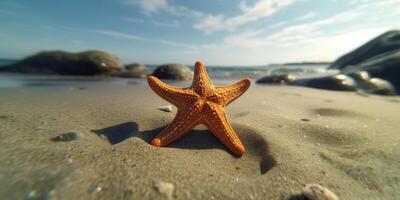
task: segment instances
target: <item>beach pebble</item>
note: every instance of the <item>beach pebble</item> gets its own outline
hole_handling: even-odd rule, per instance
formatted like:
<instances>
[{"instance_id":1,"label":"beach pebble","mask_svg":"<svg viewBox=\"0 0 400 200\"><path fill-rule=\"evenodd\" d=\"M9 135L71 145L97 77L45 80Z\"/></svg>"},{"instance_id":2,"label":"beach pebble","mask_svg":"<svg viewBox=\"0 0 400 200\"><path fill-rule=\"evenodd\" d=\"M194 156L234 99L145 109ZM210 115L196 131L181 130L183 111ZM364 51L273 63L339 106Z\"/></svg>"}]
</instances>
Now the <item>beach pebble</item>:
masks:
<instances>
[{"instance_id":1,"label":"beach pebble","mask_svg":"<svg viewBox=\"0 0 400 200\"><path fill-rule=\"evenodd\" d=\"M162 106L157 109L167 112L172 112L172 108L171 105L165 105L167 106Z\"/></svg>"},{"instance_id":2,"label":"beach pebble","mask_svg":"<svg viewBox=\"0 0 400 200\"><path fill-rule=\"evenodd\" d=\"M171 183L160 181L155 181L155 182L154 186L157 191L162 194L169 198L173 196L172 195L174 191L174 185Z\"/></svg>"},{"instance_id":3,"label":"beach pebble","mask_svg":"<svg viewBox=\"0 0 400 200\"><path fill-rule=\"evenodd\" d=\"M99 186L95 188L95 192L97 193L102 191L102 188Z\"/></svg>"},{"instance_id":4,"label":"beach pebble","mask_svg":"<svg viewBox=\"0 0 400 200\"><path fill-rule=\"evenodd\" d=\"M53 141L56 142L66 142L75 140L79 139L81 134L77 132L70 132L66 133L56 136L50 139Z\"/></svg>"},{"instance_id":5,"label":"beach pebble","mask_svg":"<svg viewBox=\"0 0 400 200\"><path fill-rule=\"evenodd\" d=\"M307 184L302 190L302 194L310 200L339 200L337 196L332 192L326 188L318 184Z\"/></svg>"}]
</instances>

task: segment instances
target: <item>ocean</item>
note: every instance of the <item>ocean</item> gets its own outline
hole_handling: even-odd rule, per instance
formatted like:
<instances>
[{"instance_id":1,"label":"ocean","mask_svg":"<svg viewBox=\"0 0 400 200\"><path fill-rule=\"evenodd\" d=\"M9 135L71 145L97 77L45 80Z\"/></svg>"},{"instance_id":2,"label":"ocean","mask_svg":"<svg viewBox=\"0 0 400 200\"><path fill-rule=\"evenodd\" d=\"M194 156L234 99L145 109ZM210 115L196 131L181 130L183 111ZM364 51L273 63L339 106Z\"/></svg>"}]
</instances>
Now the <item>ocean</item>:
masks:
<instances>
[{"instance_id":1,"label":"ocean","mask_svg":"<svg viewBox=\"0 0 400 200\"><path fill-rule=\"evenodd\" d=\"M290 74L295 76L298 78L305 78L322 76L337 73L337 71L327 70L328 64L274 64L276 65L254 66L245 66L241 67L233 66L207 66L207 70L211 78L215 80L215 79L223 82L228 81L240 79L246 77L252 78L256 80L264 76L269 75ZM19 80L24 79L32 77L30 76L38 77L38 75L15 74L4 73L0 75L0 87L6 87L20 85L20 81ZM0 68L5 65L12 64L18 60L6 59L0 59ZM146 65L149 71L150 72L154 71L158 65ZM193 66L188 66L189 68L193 69ZM122 79L120 78L114 78L117 79ZM17 79L18 81L14 81Z\"/></svg>"}]
</instances>

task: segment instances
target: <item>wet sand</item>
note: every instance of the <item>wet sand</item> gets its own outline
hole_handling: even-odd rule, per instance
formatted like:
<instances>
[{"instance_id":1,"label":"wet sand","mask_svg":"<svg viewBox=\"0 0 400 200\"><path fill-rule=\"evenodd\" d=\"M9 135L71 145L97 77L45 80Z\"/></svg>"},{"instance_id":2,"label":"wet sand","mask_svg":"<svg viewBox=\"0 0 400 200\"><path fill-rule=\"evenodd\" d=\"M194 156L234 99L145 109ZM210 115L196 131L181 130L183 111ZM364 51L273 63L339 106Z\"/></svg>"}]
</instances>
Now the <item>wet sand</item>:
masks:
<instances>
[{"instance_id":1,"label":"wet sand","mask_svg":"<svg viewBox=\"0 0 400 200\"><path fill-rule=\"evenodd\" d=\"M341 199L399 199L400 192L400 98L379 96L350 92L338 92L290 86L266 86L254 85L241 97L226 108L232 126L243 142L247 150L242 158L235 157L203 127L199 126L182 138L166 148L153 147L148 142L174 118L176 108L170 113L156 109L168 104L149 89L143 80L135 80L125 84L103 81L94 83L54 84L48 81L17 88L0 88L0 199L180 199L296 199L296 195L306 183L318 183L330 189ZM73 131L72 137L56 137ZM186 86L190 83L179 83Z\"/></svg>"}]
</instances>

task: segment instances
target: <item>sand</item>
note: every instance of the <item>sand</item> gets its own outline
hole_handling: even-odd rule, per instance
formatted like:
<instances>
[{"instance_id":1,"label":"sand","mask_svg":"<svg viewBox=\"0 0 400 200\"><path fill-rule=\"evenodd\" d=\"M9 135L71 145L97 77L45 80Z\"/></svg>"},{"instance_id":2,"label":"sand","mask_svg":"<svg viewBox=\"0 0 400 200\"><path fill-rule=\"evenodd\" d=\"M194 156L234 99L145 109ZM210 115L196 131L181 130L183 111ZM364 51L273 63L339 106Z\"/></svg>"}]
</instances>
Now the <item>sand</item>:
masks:
<instances>
[{"instance_id":1,"label":"sand","mask_svg":"<svg viewBox=\"0 0 400 200\"><path fill-rule=\"evenodd\" d=\"M165 112L156 108L169 104L151 91L143 80L105 81L84 81L76 82L65 80L61 83L47 80L38 84L28 84L24 87L0 89L0 199L292 199L296 199L304 184L317 183L330 189L341 199L400 199L400 98L379 96L350 92L338 92L290 86L274 86L254 85L241 97L230 105L226 110L233 127L243 142L247 150L242 158L235 157L203 127L199 126L182 138L166 148L152 147L148 142L173 119L176 112ZM50 139L73 131L78 138L56 139ZM179 85L187 85L190 83L171 83Z\"/></svg>"}]
</instances>

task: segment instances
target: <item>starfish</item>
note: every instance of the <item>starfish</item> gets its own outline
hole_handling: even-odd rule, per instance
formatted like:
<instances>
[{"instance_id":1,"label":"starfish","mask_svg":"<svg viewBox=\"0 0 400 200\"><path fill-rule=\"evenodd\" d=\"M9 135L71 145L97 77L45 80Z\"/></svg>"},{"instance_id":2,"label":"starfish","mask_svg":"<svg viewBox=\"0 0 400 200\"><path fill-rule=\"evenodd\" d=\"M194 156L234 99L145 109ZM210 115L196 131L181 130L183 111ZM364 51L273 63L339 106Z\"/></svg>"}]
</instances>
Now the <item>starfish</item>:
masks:
<instances>
[{"instance_id":1,"label":"starfish","mask_svg":"<svg viewBox=\"0 0 400 200\"><path fill-rule=\"evenodd\" d=\"M168 85L164 83L154 76L148 76L148 83L154 92L167 101L176 106L178 110L176 115L170 125L166 127L163 131L152 140L151 144L158 147L166 146L181 137L197 125L202 124L206 126L216 137L223 144L237 156L242 156L245 151L245 148L231 126L225 113L224 108L244 93L251 86L251 80L247 78L228 86L215 86L208 76L204 63L198 60L195 64L193 81L191 86L187 88L181 88Z\"/></svg>"}]
</instances>

